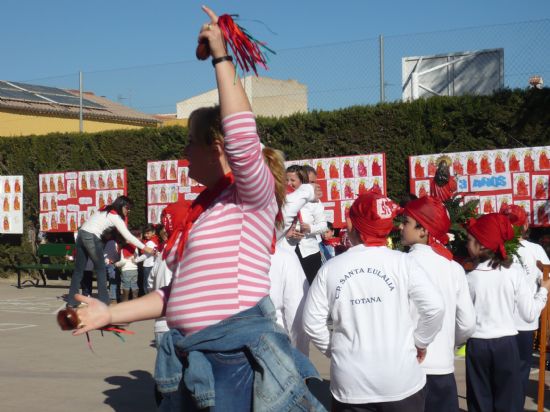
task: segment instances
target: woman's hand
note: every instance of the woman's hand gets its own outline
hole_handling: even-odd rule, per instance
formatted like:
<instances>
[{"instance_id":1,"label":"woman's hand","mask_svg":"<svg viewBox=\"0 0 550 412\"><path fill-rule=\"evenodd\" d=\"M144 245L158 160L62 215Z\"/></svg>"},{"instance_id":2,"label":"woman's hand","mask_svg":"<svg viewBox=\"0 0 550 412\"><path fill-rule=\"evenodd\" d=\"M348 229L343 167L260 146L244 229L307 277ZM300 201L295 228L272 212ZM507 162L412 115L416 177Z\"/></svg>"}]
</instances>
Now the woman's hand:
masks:
<instances>
[{"instance_id":1,"label":"woman's hand","mask_svg":"<svg viewBox=\"0 0 550 412\"><path fill-rule=\"evenodd\" d=\"M298 242L302 239L304 238L304 234L299 231L298 231L295 229L295 225L294 225L290 227L286 234L286 238L289 240L297 241Z\"/></svg>"},{"instance_id":2,"label":"woman's hand","mask_svg":"<svg viewBox=\"0 0 550 412\"><path fill-rule=\"evenodd\" d=\"M311 231L311 226L309 224L303 223L300 226L300 232L303 234L309 234Z\"/></svg>"},{"instance_id":3,"label":"woman's hand","mask_svg":"<svg viewBox=\"0 0 550 412\"><path fill-rule=\"evenodd\" d=\"M85 303L87 306L76 309L79 320L78 328L71 334L77 336L89 331L101 328L111 323L112 319L108 306L96 298L87 297L76 293L75 298L77 301Z\"/></svg>"},{"instance_id":4,"label":"woman's hand","mask_svg":"<svg viewBox=\"0 0 550 412\"><path fill-rule=\"evenodd\" d=\"M224 38L218 25L218 16L209 8L205 6L202 6L203 11L209 16L211 22L203 24L198 38L199 46L204 43L208 44L210 53L213 58L221 57L227 55L226 47Z\"/></svg>"}]
</instances>

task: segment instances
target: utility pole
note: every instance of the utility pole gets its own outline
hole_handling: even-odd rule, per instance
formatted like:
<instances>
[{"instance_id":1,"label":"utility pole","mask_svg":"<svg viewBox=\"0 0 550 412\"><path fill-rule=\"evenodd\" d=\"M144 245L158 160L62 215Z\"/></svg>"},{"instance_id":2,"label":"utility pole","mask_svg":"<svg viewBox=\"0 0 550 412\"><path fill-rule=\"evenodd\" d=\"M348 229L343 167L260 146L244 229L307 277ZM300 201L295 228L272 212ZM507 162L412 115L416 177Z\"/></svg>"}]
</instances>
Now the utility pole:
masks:
<instances>
[{"instance_id":1,"label":"utility pole","mask_svg":"<svg viewBox=\"0 0 550 412\"><path fill-rule=\"evenodd\" d=\"M83 120L83 75L82 71L79 71L79 129L80 133L84 133Z\"/></svg>"}]
</instances>

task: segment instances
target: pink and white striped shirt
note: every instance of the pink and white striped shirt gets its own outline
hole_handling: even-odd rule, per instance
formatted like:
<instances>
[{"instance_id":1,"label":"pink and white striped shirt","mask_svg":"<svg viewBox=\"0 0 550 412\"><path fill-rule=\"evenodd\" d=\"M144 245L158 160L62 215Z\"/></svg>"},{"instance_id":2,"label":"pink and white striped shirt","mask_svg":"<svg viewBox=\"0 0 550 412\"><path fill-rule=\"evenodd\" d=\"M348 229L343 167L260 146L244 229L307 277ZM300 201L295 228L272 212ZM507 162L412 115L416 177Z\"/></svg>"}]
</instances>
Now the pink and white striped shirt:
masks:
<instances>
[{"instance_id":1,"label":"pink and white striped shirt","mask_svg":"<svg viewBox=\"0 0 550 412\"><path fill-rule=\"evenodd\" d=\"M225 137L224 149L236 181L226 189L196 221L190 231L183 256L179 262L175 262L174 278L171 288L157 291L167 300L166 315L168 327L180 329L186 334L193 333L253 306L262 298L269 294L270 286L269 274L271 246L277 210L273 177L263 158L253 112L240 112L224 118L222 124ZM175 259L174 254L177 250L176 244L167 258L168 265Z\"/></svg>"}]
</instances>

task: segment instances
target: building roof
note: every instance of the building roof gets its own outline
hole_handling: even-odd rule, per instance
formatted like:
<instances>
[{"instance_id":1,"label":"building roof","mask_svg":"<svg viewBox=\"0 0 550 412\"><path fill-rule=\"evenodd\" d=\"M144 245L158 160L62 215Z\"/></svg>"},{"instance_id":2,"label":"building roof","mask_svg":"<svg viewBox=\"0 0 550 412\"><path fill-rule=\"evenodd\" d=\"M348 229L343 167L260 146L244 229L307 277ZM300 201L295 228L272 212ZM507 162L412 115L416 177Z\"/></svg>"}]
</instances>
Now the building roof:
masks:
<instances>
[{"instance_id":1,"label":"building roof","mask_svg":"<svg viewBox=\"0 0 550 412\"><path fill-rule=\"evenodd\" d=\"M79 90L70 90L6 81L0 81L0 111L7 111L25 114L79 118ZM126 106L116 103L104 97L97 96L91 92L83 92L83 116L85 120L91 120L147 126L155 126L161 122L152 115L139 112Z\"/></svg>"}]
</instances>

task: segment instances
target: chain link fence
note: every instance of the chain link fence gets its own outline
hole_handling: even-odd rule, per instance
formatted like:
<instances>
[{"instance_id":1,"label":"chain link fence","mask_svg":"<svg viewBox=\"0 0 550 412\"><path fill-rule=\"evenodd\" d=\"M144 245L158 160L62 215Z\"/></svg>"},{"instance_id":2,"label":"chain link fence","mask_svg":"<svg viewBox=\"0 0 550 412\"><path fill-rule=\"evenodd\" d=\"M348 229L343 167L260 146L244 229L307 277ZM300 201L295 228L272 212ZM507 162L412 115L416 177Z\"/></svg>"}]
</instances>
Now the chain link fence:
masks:
<instances>
[{"instance_id":1,"label":"chain link fence","mask_svg":"<svg viewBox=\"0 0 550 412\"><path fill-rule=\"evenodd\" d=\"M273 102L272 114L277 115L285 99L303 98L300 102L302 111L331 110L358 105L368 105L402 100L404 87L403 58L417 56L451 55L458 52L503 49L498 71L494 66L485 67L482 56L477 59L474 66L451 64L452 70L442 70L443 75L432 72L431 78L443 77L448 82L450 76L457 76L461 81L474 82L477 73L488 78L506 88L526 88L531 76L537 75L550 80L550 55L547 48L550 43L550 19L535 21L425 33L384 36L369 39L280 50L271 58L269 71L262 72L261 76L282 80L295 80L301 87L271 87L252 96L253 105L261 103L264 108ZM206 63L191 59L182 61L133 67L83 72L84 90L90 91L145 113L156 114L176 113L176 103L194 97L194 104L209 103L211 97L201 95L215 87L214 78ZM16 79L24 82L78 90L78 74L74 74L34 79ZM429 91L422 89L424 95L434 94ZM463 70L470 74L459 78ZM476 88L470 87L469 92L476 92ZM495 59L494 54L486 59Z\"/></svg>"}]
</instances>

